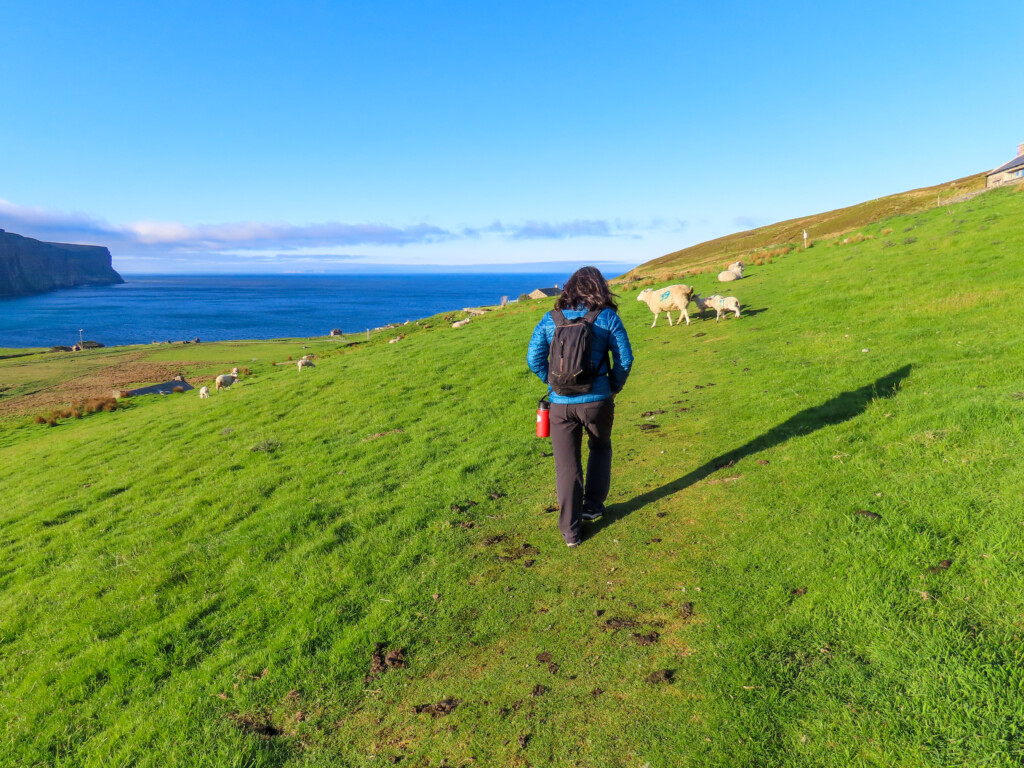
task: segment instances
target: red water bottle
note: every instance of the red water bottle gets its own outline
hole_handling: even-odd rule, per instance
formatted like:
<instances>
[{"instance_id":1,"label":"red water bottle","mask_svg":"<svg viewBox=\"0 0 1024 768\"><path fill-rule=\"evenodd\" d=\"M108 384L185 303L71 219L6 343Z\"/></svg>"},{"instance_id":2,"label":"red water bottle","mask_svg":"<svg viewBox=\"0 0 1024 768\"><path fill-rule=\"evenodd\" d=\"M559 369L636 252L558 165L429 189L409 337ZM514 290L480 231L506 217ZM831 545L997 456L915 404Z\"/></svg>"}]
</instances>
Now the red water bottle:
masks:
<instances>
[{"instance_id":1,"label":"red water bottle","mask_svg":"<svg viewBox=\"0 0 1024 768\"><path fill-rule=\"evenodd\" d=\"M538 437L547 438L550 436L550 428L549 413L550 403L542 398L538 403L536 433Z\"/></svg>"}]
</instances>

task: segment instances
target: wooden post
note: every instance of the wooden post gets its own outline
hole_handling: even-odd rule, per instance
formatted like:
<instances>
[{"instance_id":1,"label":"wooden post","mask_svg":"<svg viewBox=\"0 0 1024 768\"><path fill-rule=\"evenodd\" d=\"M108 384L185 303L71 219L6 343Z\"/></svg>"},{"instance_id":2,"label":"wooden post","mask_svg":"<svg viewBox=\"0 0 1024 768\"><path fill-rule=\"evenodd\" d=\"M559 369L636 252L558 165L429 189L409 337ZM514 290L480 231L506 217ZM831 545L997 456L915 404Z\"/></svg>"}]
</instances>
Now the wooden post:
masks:
<instances>
[{"instance_id":1,"label":"wooden post","mask_svg":"<svg viewBox=\"0 0 1024 768\"><path fill-rule=\"evenodd\" d=\"M508 303L509 298L506 294L506 296L502 296L501 303L500 305L502 309L506 307Z\"/></svg>"},{"instance_id":2,"label":"wooden post","mask_svg":"<svg viewBox=\"0 0 1024 768\"><path fill-rule=\"evenodd\" d=\"M370 338L370 331L368 328L366 331L366 337L368 341Z\"/></svg>"}]
</instances>

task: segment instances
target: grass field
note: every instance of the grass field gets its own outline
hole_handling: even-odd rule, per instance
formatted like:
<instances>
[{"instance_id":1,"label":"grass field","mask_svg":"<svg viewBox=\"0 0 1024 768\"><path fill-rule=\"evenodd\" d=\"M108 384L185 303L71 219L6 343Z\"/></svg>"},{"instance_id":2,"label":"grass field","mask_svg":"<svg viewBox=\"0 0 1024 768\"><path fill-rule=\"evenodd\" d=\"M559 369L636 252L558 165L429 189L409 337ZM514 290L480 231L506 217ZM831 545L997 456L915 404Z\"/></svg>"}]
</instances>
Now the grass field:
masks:
<instances>
[{"instance_id":1,"label":"grass field","mask_svg":"<svg viewBox=\"0 0 1024 768\"><path fill-rule=\"evenodd\" d=\"M634 373L617 403L611 507L578 550L567 550L557 532L550 446L533 436L533 412L544 387L525 369L526 340L551 300L519 304L452 330L440 319L352 347L318 349L317 368L301 372L269 363L303 351L298 341L251 353L253 375L205 402L191 395L138 398L125 408L46 428L22 413L0 421L0 766L651 766L1019 766L1024 760L1024 513L1024 362L1019 352L1024 309L1016 298L1024 273L1024 193L1000 189L960 204L869 224L846 244L822 241L759 268L728 288L744 305L744 318L651 328L648 308L624 291L620 310L637 352ZM211 366L243 359L243 350L199 345ZM374 644L404 653L370 675ZM698 291L718 290L711 275L700 275Z\"/></svg>"},{"instance_id":2,"label":"grass field","mask_svg":"<svg viewBox=\"0 0 1024 768\"><path fill-rule=\"evenodd\" d=\"M623 276L626 280L648 277L667 279L708 272L716 273L738 259L748 266L754 261L803 246L803 231L808 233L809 242L828 240L869 225L884 218L920 213L929 209L978 194L985 189L985 174L976 174L950 182L886 196L844 208L780 222L707 241L670 253L636 267Z\"/></svg>"}]
</instances>

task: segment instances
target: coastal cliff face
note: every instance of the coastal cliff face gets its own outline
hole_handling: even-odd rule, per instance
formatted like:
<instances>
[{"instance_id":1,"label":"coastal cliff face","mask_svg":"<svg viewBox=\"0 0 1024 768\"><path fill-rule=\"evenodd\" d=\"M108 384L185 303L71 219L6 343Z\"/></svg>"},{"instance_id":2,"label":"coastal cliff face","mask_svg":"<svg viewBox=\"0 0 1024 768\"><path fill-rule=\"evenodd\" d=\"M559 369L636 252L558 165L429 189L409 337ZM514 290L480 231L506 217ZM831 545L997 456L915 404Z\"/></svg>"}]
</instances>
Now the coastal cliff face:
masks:
<instances>
[{"instance_id":1,"label":"coastal cliff face","mask_svg":"<svg viewBox=\"0 0 1024 768\"><path fill-rule=\"evenodd\" d=\"M0 230L0 297L20 296L85 285L102 285L124 283L122 277L112 268L110 251L106 247L44 242Z\"/></svg>"}]
</instances>

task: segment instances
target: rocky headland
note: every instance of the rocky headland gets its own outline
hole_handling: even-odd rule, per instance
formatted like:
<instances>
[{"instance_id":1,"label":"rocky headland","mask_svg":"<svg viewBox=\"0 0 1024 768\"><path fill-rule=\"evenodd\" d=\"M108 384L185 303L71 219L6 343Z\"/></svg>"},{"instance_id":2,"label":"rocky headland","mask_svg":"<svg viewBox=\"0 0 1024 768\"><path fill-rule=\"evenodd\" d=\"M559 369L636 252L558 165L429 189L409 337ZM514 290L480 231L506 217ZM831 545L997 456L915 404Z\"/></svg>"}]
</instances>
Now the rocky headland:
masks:
<instances>
[{"instance_id":1,"label":"rocky headland","mask_svg":"<svg viewBox=\"0 0 1024 768\"><path fill-rule=\"evenodd\" d=\"M0 298L28 295L84 285L103 285L123 283L123 278L112 267L111 253L106 247L96 246L45 242L0 230Z\"/></svg>"}]
</instances>

